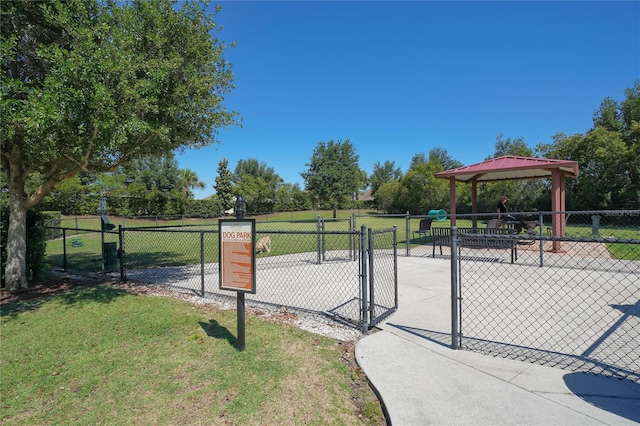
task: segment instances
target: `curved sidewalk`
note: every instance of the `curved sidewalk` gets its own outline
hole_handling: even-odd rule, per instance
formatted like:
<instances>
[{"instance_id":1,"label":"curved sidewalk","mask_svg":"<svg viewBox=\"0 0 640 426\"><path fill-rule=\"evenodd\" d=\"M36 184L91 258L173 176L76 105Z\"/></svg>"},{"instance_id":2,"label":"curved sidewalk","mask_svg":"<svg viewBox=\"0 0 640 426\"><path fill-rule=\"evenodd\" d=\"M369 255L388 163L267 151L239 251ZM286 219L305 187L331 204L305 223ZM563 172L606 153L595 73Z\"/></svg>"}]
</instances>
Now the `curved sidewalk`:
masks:
<instances>
[{"instance_id":1,"label":"curved sidewalk","mask_svg":"<svg viewBox=\"0 0 640 426\"><path fill-rule=\"evenodd\" d=\"M379 326L379 330L360 340L356 346L356 359L379 394L392 425L613 425L640 424L640 385L627 380L620 380L500 358L496 358L467 351L450 349L450 260L413 257L399 257L399 310Z\"/></svg>"}]
</instances>

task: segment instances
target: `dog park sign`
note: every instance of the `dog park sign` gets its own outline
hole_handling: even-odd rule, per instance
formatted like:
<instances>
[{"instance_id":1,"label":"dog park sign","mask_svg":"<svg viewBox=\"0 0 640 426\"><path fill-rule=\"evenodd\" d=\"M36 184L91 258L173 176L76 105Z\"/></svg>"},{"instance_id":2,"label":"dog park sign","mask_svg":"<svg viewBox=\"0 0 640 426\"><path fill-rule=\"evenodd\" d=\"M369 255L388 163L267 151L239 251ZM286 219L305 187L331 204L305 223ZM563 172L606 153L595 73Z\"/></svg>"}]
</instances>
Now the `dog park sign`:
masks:
<instances>
[{"instance_id":1,"label":"dog park sign","mask_svg":"<svg viewBox=\"0 0 640 426\"><path fill-rule=\"evenodd\" d=\"M219 219L219 289L246 293L256 294L255 251L255 220Z\"/></svg>"}]
</instances>

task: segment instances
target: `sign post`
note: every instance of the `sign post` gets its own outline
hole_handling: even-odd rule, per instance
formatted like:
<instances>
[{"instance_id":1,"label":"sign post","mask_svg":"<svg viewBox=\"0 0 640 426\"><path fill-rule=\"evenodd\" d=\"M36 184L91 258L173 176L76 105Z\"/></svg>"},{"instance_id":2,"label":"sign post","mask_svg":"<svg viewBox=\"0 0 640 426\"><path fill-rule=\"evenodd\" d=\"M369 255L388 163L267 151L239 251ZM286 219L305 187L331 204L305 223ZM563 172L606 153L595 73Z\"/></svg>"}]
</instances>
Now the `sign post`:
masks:
<instances>
[{"instance_id":1,"label":"sign post","mask_svg":"<svg viewBox=\"0 0 640 426\"><path fill-rule=\"evenodd\" d=\"M239 196L236 202L237 219L219 219L219 289L237 291L237 325L238 351L244 351L245 345L245 293L256 294L255 255L255 219L244 220L244 200Z\"/></svg>"}]
</instances>

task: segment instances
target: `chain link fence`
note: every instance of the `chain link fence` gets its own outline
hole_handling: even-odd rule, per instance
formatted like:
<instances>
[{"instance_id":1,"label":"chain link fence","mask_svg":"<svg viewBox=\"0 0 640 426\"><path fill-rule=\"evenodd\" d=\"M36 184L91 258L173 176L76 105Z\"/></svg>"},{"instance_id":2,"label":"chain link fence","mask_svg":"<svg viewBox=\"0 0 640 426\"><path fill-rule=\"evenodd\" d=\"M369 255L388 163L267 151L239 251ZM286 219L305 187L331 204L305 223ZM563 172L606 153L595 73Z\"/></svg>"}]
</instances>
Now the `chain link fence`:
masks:
<instances>
[{"instance_id":1,"label":"chain link fence","mask_svg":"<svg viewBox=\"0 0 640 426\"><path fill-rule=\"evenodd\" d=\"M267 222L256 222L256 242L268 237L270 243L268 249L256 254L256 294L245 294L247 301L324 314L358 327L364 331L371 327L380 315L386 315L397 308L397 293L393 304L388 301L390 289L397 292L397 269L388 272L387 268L397 268L397 262L389 263L388 259L374 268L373 263L377 261L379 251L386 259L395 241L395 229L378 231L378 240L389 240L376 243L376 253L368 252L367 229L355 231L350 219L328 220L319 218L315 221ZM229 302L236 297L234 292L219 289L219 233L217 226L181 227L171 226L126 228L120 225L118 232L112 231L77 233L77 230L61 229L63 237L50 242L48 248L59 253L49 255L49 260L63 268L91 272L101 272L118 276L123 280L165 286L221 302ZM375 299L367 295L379 287L383 289ZM376 272L375 289L373 279L367 275L367 269ZM367 303L378 299L376 308L370 308ZM71 248L75 240L82 240L82 245ZM67 232L75 234L67 238Z\"/></svg>"},{"instance_id":2,"label":"chain link fence","mask_svg":"<svg viewBox=\"0 0 640 426\"><path fill-rule=\"evenodd\" d=\"M605 375L640 382L640 211L627 212L572 212L568 214L557 214L555 220L564 220L564 235L553 235L553 214L544 214L531 233L483 235L482 241L516 238L518 258L512 265L507 259L507 249L496 249L494 244L467 244L464 238L471 234L459 233L451 243L457 251L459 290L459 340L461 348L497 356L510 358L573 370Z\"/></svg>"},{"instance_id":3,"label":"chain link fence","mask_svg":"<svg viewBox=\"0 0 640 426\"><path fill-rule=\"evenodd\" d=\"M247 295L248 300L324 313L364 328L372 326L397 308L397 268L396 255L450 258L454 244L457 261L458 305L459 347L488 354L640 381L640 211L537 212L514 214L498 226L500 233L486 230L495 214L456 215L456 230L462 235L458 238L443 241L441 255L436 237L451 231L451 217L428 215L354 215L349 219L256 222L257 239L268 235L272 241L271 252L257 255L257 295ZM229 299L235 295L218 290L218 223L196 227L150 228L120 228L120 231L74 230L50 242L47 248L50 261L64 268L119 274L125 279L169 285L207 297ZM429 221L429 232L422 232L421 223Z\"/></svg>"}]
</instances>

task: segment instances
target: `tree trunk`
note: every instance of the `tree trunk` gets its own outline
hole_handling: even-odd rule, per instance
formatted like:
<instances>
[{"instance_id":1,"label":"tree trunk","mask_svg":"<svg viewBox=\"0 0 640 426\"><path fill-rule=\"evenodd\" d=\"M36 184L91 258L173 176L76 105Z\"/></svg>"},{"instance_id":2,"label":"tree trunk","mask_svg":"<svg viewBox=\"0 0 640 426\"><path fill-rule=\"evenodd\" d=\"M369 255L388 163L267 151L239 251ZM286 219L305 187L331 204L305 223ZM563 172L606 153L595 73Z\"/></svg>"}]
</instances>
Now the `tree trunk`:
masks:
<instances>
[{"instance_id":1,"label":"tree trunk","mask_svg":"<svg viewBox=\"0 0 640 426\"><path fill-rule=\"evenodd\" d=\"M28 288L28 284L26 270L26 210L22 208L22 203L12 199L10 203L10 213L7 244L7 261L5 271L5 280L6 286L9 291L14 291L23 288Z\"/></svg>"},{"instance_id":2,"label":"tree trunk","mask_svg":"<svg viewBox=\"0 0 640 426\"><path fill-rule=\"evenodd\" d=\"M26 268L26 224L27 208L25 189L25 177L21 165L21 152L17 149L11 153L15 154L2 164L8 167L8 183L10 212L9 215L9 225L7 239L7 260L5 268L5 281L6 287L9 291L13 291L28 287Z\"/></svg>"}]
</instances>

